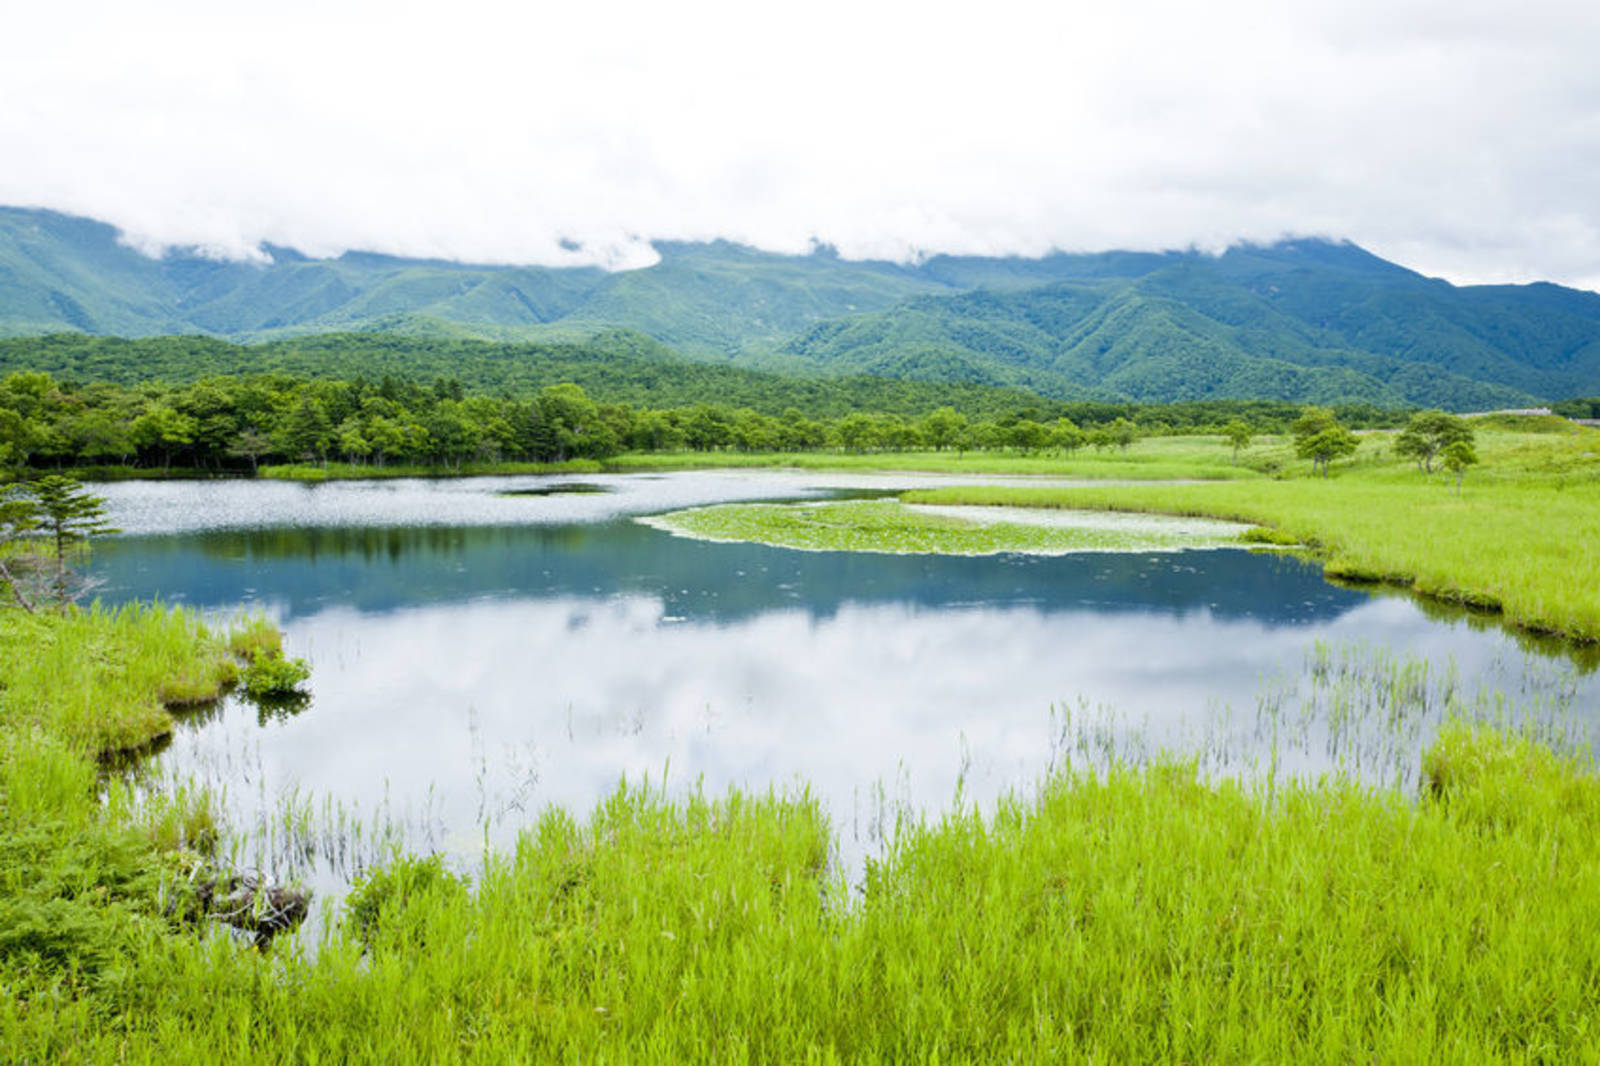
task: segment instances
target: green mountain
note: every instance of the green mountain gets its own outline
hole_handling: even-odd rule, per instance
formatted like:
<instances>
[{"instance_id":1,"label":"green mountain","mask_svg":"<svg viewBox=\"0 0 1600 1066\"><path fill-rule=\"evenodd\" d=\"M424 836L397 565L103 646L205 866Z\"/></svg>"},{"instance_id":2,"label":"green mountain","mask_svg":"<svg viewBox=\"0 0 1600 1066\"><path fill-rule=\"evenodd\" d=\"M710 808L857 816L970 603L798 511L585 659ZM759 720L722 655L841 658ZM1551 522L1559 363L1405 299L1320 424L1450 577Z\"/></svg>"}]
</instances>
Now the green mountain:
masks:
<instances>
[{"instance_id":1,"label":"green mountain","mask_svg":"<svg viewBox=\"0 0 1600 1066\"><path fill-rule=\"evenodd\" d=\"M1483 409L1600 392L1600 295L1551 285L1457 287L1418 274L1345 243L1305 240L1233 248L1219 257L1192 252L1055 254L1036 259L938 256L913 265L843 260L827 248L806 256L776 255L725 242L657 244L658 264L631 271L478 265L357 253L321 260L267 245L261 262L226 262L180 253L152 259L118 243L116 231L104 224L45 211L0 207L0 336L67 331L128 336L200 333L247 343L333 332L392 333L442 341L577 342L609 329L635 330L691 358L800 375L858 375L1021 388L1050 397L1154 401L1243 397Z\"/></svg>"},{"instance_id":2,"label":"green mountain","mask_svg":"<svg viewBox=\"0 0 1600 1066\"><path fill-rule=\"evenodd\" d=\"M1142 264L1150 269L1010 289L988 288L952 296L914 299L885 311L822 324L790 342L785 351L815 367L856 372L1019 385L1053 395L1060 382L1078 382L1143 401L1261 396L1308 402L1362 402L1476 408L1526 404L1533 399L1578 395L1600 380L1600 295L1548 285L1456 287L1409 272L1349 245L1301 241L1264 248L1238 247L1219 257L1177 255Z\"/></svg>"},{"instance_id":3,"label":"green mountain","mask_svg":"<svg viewBox=\"0 0 1600 1066\"><path fill-rule=\"evenodd\" d=\"M42 371L65 383L134 386L156 381L177 387L221 376L241 375L379 382L389 377L424 385L439 383L485 394L528 397L547 385L575 382L599 400L657 407L687 407L708 402L780 417L795 408L812 417L838 417L860 409L917 417L947 404L975 419L1025 412L1053 416L1060 404L1021 390L983 385L852 375L800 377L687 360L641 333L608 329L580 342L503 342L376 333L330 333L284 338L246 345L198 334L129 338L66 333L0 339L0 373Z\"/></svg>"}]
</instances>

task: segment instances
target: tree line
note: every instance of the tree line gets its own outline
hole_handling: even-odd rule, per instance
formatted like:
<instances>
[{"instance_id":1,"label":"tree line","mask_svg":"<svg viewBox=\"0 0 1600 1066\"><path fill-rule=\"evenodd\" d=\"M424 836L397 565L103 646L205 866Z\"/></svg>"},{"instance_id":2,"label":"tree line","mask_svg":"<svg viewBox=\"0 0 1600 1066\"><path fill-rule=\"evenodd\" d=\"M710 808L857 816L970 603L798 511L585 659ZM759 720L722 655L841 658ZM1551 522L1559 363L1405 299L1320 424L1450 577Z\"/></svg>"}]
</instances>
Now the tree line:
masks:
<instances>
[{"instance_id":1,"label":"tree line","mask_svg":"<svg viewBox=\"0 0 1600 1066\"><path fill-rule=\"evenodd\" d=\"M1241 418L1261 432L1283 430L1302 412L1298 406L1257 400L1163 405L1025 403L1005 412L975 416L946 403L917 414L863 408L832 416L791 406L775 414L713 400L662 407L598 400L576 382L553 384L523 393L472 391L452 377L426 384L394 378L340 380L272 374L214 376L184 384L76 384L36 370L0 377L0 463L34 469L113 465L166 470L177 468L217 472L253 470L263 463L337 462L458 467L467 463L603 459L624 451L761 451L1010 450L1025 453L1128 446L1139 435L1207 431ZM1396 412L1341 411L1347 425L1397 419Z\"/></svg>"}]
</instances>

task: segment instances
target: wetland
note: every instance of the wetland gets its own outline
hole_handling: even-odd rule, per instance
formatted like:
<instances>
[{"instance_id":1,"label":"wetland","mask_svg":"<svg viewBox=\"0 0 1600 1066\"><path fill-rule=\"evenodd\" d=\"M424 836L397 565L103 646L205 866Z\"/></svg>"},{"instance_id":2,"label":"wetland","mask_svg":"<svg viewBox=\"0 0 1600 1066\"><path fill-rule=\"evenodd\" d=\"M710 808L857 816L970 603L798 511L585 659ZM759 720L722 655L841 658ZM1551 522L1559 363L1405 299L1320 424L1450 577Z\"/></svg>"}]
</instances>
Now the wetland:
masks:
<instances>
[{"instance_id":1,"label":"wetland","mask_svg":"<svg viewBox=\"0 0 1600 1066\"><path fill-rule=\"evenodd\" d=\"M92 563L106 599L190 605L216 620L259 611L282 627L287 650L312 665L308 699L264 704L236 694L185 719L145 774L153 780L203 782L222 797L251 861L279 876L311 879L330 907L354 875L397 842L470 870L488 848L509 846L544 809L589 810L622 782L665 781L669 790L808 789L837 828L836 864L857 877L900 819L937 815L959 796L987 808L1007 793L1026 792L1064 763L1163 752L1249 775L1351 773L1373 784L1415 786L1423 747L1452 699L1468 704L1515 692L1547 728L1587 729L1572 708L1596 705L1596 679L1481 619L1325 582L1317 565L1287 553L1243 550L1240 525L1099 514L1069 526L1055 513L1003 514L1000 528L934 513L983 544L942 543L943 552L810 550L662 531L704 515L898 513L893 494L974 483L947 475L705 472L592 476L574 493L570 480L537 477L365 482L127 482L100 487L123 535L102 542ZM1425 679L1413 703L1338 729L1326 720L1328 661L1380 688L1396 670ZM287 827L323 823L364 826L368 849L306 847ZM1036 539L1067 532L1093 551ZM1400 712L1408 731L1384 723Z\"/></svg>"}]
</instances>

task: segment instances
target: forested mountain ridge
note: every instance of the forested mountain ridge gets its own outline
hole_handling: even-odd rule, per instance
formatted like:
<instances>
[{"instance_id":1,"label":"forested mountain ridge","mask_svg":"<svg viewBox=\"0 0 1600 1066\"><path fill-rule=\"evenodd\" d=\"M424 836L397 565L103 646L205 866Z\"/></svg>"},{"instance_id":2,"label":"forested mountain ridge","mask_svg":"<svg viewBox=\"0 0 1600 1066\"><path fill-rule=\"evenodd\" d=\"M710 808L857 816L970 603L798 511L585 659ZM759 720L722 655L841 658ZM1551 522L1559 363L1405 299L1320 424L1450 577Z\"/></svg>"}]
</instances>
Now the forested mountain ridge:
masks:
<instances>
[{"instance_id":1,"label":"forested mountain ridge","mask_svg":"<svg viewBox=\"0 0 1600 1066\"><path fill-rule=\"evenodd\" d=\"M317 334L244 345L203 335L166 335L143 338L100 337L75 332L0 339L0 380L13 373L43 373L76 386L116 385L134 387L157 382L176 387L233 375L442 385L486 394L527 397L550 385L573 382L605 401L645 406L684 406L709 403L779 416L795 408L813 417L838 417L862 409L912 417L947 405L970 417L994 417L1021 412L1047 413L1061 404L1015 388L858 375L796 376L686 360L649 338L630 331L606 330L582 341L494 342L471 339L360 333ZM1093 401L1086 393L1071 399Z\"/></svg>"},{"instance_id":2,"label":"forested mountain ridge","mask_svg":"<svg viewBox=\"0 0 1600 1066\"><path fill-rule=\"evenodd\" d=\"M610 273L594 268L488 266L360 253L316 260L285 248L266 247L264 262L228 262L175 252L157 260L123 245L109 225L46 211L0 208L0 336L68 331L129 336L200 333L249 342L329 332L390 332L444 340L579 341L614 327L637 331L691 358L811 376L844 374L1015 387L1062 399L1091 396L1149 401L1246 397L1482 409L1600 392L1600 295L1549 284L1459 287L1420 275L1348 244L1308 239L1235 248L1217 257L1196 252L1055 254L1036 259L937 256L915 264L843 260L826 248L805 256L778 255L724 242L659 244L656 266Z\"/></svg>"}]
</instances>

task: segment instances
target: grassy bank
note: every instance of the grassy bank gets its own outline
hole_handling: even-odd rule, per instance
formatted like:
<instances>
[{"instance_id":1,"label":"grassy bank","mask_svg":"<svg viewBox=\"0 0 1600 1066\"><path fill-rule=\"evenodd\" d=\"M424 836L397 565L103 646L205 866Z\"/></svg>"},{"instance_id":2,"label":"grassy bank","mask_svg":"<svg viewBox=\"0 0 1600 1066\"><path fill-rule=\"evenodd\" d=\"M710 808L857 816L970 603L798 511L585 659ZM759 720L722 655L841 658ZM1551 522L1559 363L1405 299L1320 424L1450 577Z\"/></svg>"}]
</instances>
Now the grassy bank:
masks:
<instances>
[{"instance_id":1,"label":"grassy bank","mask_svg":"<svg viewBox=\"0 0 1600 1066\"><path fill-rule=\"evenodd\" d=\"M426 859L398 859L354 895L347 920L312 956L283 951L267 957L222 940L139 940L119 957L118 973L25 990L0 1001L0 1038L13 1057L38 1061L791 1061L1032 1060L1063 1055L1105 1061L1587 1061L1600 1047L1596 1032L1600 937L1590 902L1600 890L1600 787L1588 770L1527 742L1460 726L1431 748L1422 800L1329 781L1314 785L1205 784L1184 764L1064 774L986 817L961 809L930 825L905 826L855 894L828 875L829 823L805 795L669 799L647 789L620 790L584 823L556 811L468 882ZM15 991L19 954L5 961Z\"/></svg>"},{"instance_id":2,"label":"grassy bank","mask_svg":"<svg viewBox=\"0 0 1600 1066\"><path fill-rule=\"evenodd\" d=\"M333 462L322 464L287 464L262 466L256 475L263 479L314 482L330 480L374 480L404 478L423 478L594 473L603 469L600 462L587 459L576 459L558 463L465 463L448 466L393 464L382 466Z\"/></svg>"},{"instance_id":3,"label":"grassy bank","mask_svg":"<svg viewBox=\"0 0 1600 1066\"><path fill-rule=\"evenodd\" d=\"M211 633L191 611L132 605L119 608L95 607L66 614L25 615L14 610L0 614L0 675L5 681L0 728L7 736L32 735L55 738L77 752L97 755L140 747L171 731L174 721L171 711L213 700L238 677L238 668L228 638Z\"/></svg>"},{"instance_id":4,"label":"grassy bank","mask_svg":"<svg viewBox=\"0 0 1600 1066\"><path fill-rule=\"evenodd\" d=\"M218 839L209 797L184 789L136 805L124 784L102 776L102 759L152 745L175 728L175 714L217 698L238 676L238 659L275 647L276 631L258 622L219 636L182 608L133 606L34 616L14 610L0 612L0 975L0 1057L8 1061L83 1061L80 1051L68 1045L32 1043L21 1030L48 1018L55 1006L100 1011L109 1002L101 996L145 953L188 935L190 849L206 848Z\"/></svg>"},{"instance_id":5,"label":"grassy bank","mask_svg":"<svg viewBox=\"0 0 1600 1066\"><path fill-rule=\"evenodd\" d=\"M1179 478L1216 479L1247 479L1262 476L1248 465L1233 465L1213 442L1194 438L1155 438L1125 452L1079 452L1072 456L994 452L923 451L854 453L839 451L780 452L689 451L625 453L603 461L581 459L560 463L466 463L456 466L371 465L342 463L273 465L260 467L260 478L310 481L376 479L406 477L450 477L609 472L625 473L711 469L799 469L803 470L936 472L973 475L1044 475L1093 479L1157 480Z\"/></svg>"},{"instance_id":6,"label":"grassy bank","mask_svg":"<svg viewBox=\"0 0 1600 1066\"><path fill-rule=\"evenodd\" d=\"M1368 439L1355 461L1326 479L1305 475L1231 483L1067 488L1004 486L941 489L911 492L903 498L917 503L1143 511L1217 518L1268 525L1316 548L1332 578L1391 582L1427 596L1501 612L1514 625L1584 641L1600 641L1600 588L1582 576L1600 572L1600 433L1585 429L1558 435L1494 433L1479 436L1483 465L1469 473L1459 493L1446 475L1424 476L1412 464L1389 457L1384 439Z\"/></svg>"}]
</instances>

